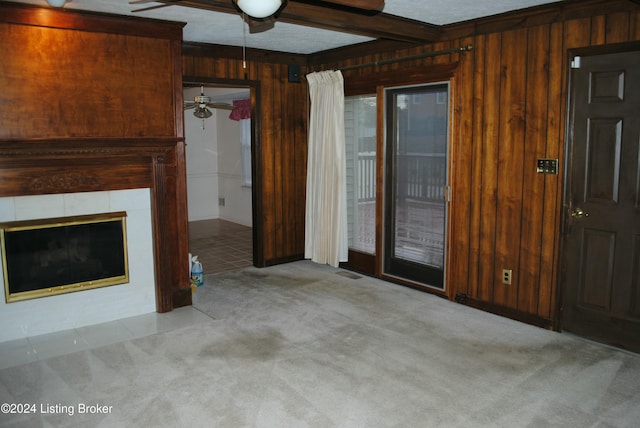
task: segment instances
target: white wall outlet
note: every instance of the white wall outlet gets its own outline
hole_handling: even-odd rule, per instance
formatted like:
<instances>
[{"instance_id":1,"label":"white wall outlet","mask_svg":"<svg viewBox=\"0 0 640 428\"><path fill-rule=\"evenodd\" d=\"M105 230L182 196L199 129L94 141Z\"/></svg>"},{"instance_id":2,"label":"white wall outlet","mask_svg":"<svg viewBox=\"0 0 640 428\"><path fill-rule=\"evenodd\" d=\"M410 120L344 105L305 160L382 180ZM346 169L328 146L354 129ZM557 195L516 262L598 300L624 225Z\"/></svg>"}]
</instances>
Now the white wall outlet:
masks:
<instances>
[{"instance_id":1,"label":"white wall outlet","mask_svg":"<svg viewBox=\"0 0 640 428\"><path fill-rule=\"evenodd\" d=\"M503 269L502 272L502 280L503 284L507 284L508 285L512 283L512 270L510 269Z\"/></svg>"}]
</instances>

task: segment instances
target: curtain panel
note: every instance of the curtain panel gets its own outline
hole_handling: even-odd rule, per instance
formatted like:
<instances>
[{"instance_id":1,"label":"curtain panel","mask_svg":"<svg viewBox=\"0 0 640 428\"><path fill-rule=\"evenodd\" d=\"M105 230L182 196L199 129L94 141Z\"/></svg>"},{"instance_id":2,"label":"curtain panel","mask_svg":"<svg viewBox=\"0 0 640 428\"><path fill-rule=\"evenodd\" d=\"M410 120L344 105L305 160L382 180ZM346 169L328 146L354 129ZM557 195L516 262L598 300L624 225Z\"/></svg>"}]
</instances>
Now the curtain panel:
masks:
<instances>
[{"instance_id":1,"label":"curtain panel","mask_svg":"<svg viewBox=\"0 0 640 428\"><path fill-rule=\"evenodd\" d=\"M245 99L243 100L234 100L232 101L234 108L229 115L229 119L239 121L245 119L249 119L251 116L251 108L250 99Z\"/></svg>"},{"instance_id":2,"label":"curtain panel","mask_svg":"<svg viewBox=\"0 0 640 428\"><path fill-rule=\"evenodd\" d=\"M305 257L317 263L326 264L337 267L339 263L347 261L348 247L346 191L346 169L344 115L344 83L341 71L328 71L310 73L306 76L308 83L311 103L309 129L306 194Z\"/></svg>"}]
</instances>

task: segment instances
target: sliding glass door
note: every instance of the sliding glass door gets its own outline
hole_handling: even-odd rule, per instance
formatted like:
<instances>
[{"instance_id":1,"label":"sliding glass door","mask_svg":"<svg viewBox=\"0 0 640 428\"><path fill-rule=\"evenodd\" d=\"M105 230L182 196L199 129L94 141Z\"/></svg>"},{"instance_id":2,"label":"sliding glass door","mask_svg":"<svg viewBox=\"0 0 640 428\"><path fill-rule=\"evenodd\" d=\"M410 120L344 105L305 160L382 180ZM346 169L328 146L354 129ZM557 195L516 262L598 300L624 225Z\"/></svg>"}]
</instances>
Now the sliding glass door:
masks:
<instances>
[{"instance_id":1,"label":"sliding glass door","mask_svg":"<svg viewBox=\"0 0 640 428\"><path fill-rule=\"evenodd\" d=\"M349 97L345 99L345 129L347 172L347 187L349 234L349 248L366 253L373 254L375 250L375 209L376 187L376 99L374 94L365 96Z\"/></svg>"},{"instance_id":2,"label":"sliding glass door","mask_svg":"<svg viewBox=\"0 0 640 428\"><path fill-rule=\"evenodd\" d=\"M447 197L448 131L449 127L448 84L433 85L388 89L386 93L385 209L384 230L384 273L392 276L417 282L439 289L444 289L444 275Z\"/></svg>"},{"instance_id":3,"label":"sliding glass door","mask_svg":"<svg viewBox=\"0 0 640 428\"><path fill-rule=\"evenodd\" d=\"M376 94L370 95L349 96L345 98L345 134L347 171L347 198L349 245L349 262L347 266L353 269L373 274L375 269L376 233L376 171L377 145L376 128L377 119L376 114Z\"/></svg>"}]
</instances>

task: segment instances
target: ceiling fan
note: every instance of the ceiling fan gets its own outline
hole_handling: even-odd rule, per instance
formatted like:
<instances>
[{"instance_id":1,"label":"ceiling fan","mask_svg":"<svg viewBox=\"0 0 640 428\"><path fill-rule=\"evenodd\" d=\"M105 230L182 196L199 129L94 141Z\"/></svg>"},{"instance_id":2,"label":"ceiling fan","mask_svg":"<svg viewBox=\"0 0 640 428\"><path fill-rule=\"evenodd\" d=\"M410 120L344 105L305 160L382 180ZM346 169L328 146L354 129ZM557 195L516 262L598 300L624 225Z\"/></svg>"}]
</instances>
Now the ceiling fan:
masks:
<instances>
[{"instance_id":1,"label":"ceiling fan","mask_svg":"<svg viewBox=\"0 0 640 428\"><path fill-rule=\"evenodd\" d=\"M249 27L250 33L259 33L273 28L280 12L286 7L288 0L228 0L224 1L216 0L132 0L128 4L162 3L158 5L133 10L133 12L141 12L174 5L184 6L229 13L240 13ZM334 6L345 9L358 9L368 11L381 11L384 5L384 0L319 0L315 1L297 0L297 2L312 5L329 7Z\"/></svg>"},{"instance_id":2,"label":"ceiling fan","mask_svg":"<svg viewBox=\"0 0 640 428\"><path fill-rule=\"evenodd\" d=\"M208 118L212 116L212 111L208 108L213 108L229 110L232 110L236 107L228 103L212 102L211 97L204 95L204 88L205 87L201 86L201 91L200 95L194 97L194 101L184 101L184 110L195 108L193 115L200 119L204 119Z\"/></svg>"}]
</instances>

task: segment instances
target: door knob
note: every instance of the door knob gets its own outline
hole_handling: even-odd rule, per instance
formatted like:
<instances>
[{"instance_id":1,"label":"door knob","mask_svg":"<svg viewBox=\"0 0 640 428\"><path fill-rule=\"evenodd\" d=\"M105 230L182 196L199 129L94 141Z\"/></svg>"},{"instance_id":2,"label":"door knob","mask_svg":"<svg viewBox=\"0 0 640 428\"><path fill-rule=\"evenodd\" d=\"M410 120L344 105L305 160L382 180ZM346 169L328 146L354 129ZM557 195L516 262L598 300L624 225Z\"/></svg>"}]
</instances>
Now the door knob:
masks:
<instances>
[{"instance_id":1,"label":"door knob","mask_svg":"<svg viewBox=\"0 0 640 428\"><path fill-rule=\"evenodd\" d=\"M576 208L572 211L571 216L577 219L590 216L589 215L589 214L585 212L580 208Z\"/></svg>"}]
</instances>

